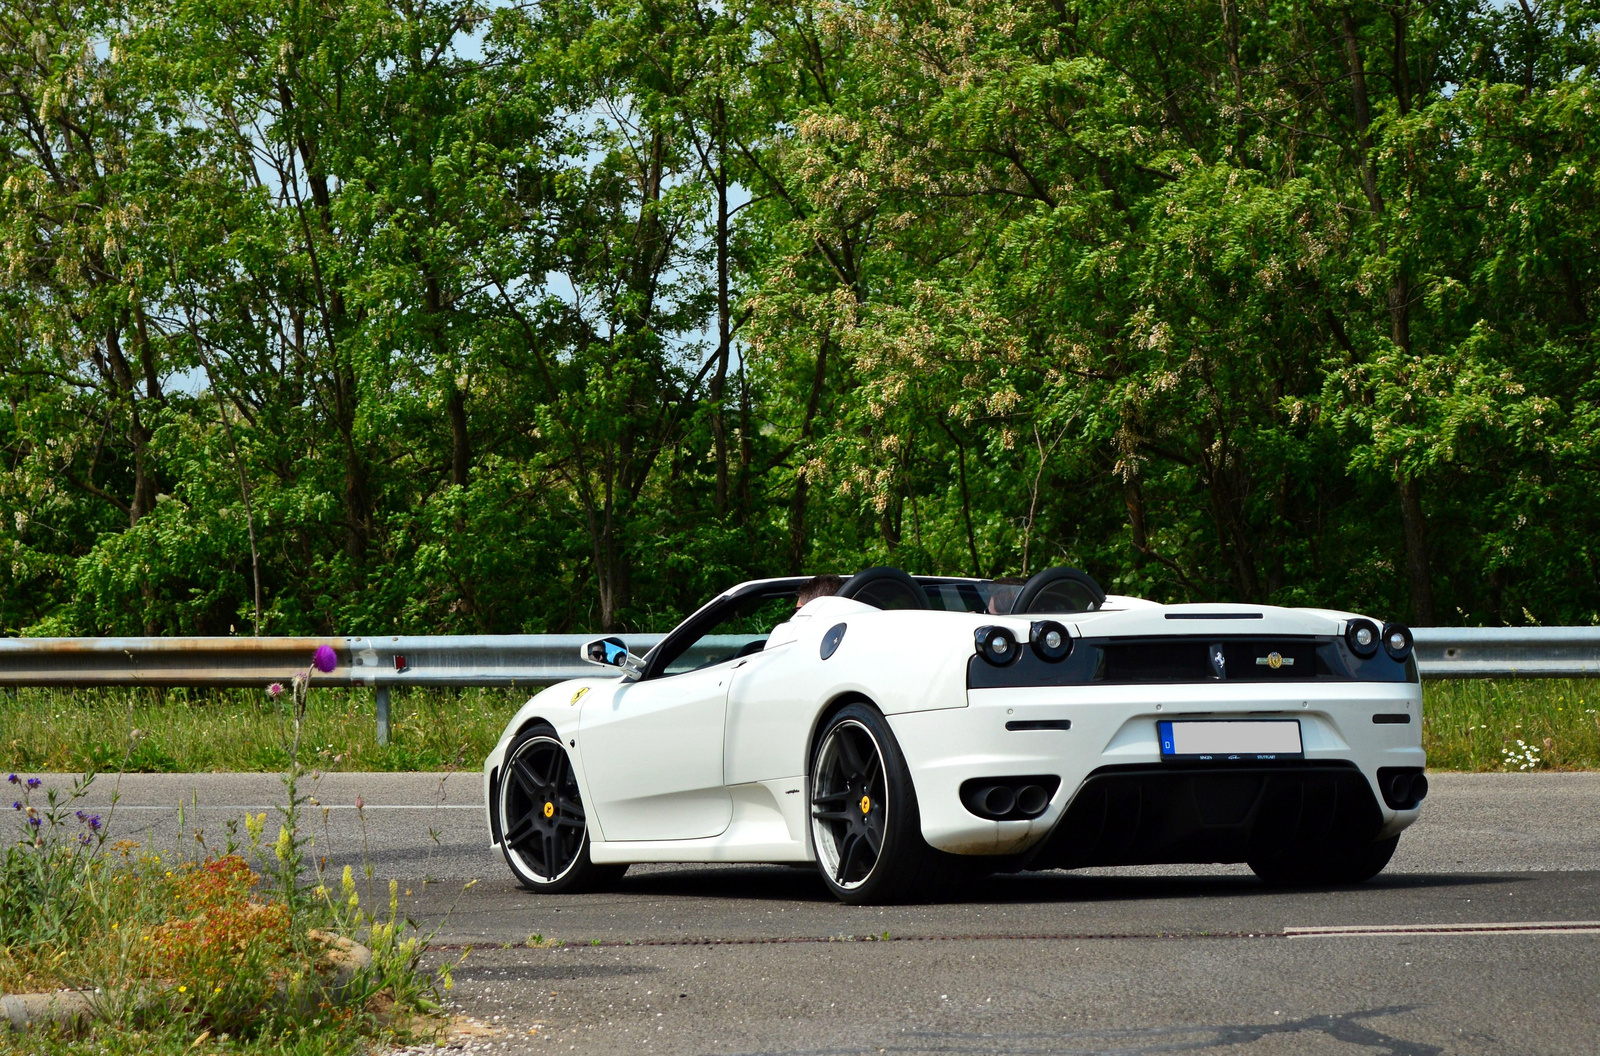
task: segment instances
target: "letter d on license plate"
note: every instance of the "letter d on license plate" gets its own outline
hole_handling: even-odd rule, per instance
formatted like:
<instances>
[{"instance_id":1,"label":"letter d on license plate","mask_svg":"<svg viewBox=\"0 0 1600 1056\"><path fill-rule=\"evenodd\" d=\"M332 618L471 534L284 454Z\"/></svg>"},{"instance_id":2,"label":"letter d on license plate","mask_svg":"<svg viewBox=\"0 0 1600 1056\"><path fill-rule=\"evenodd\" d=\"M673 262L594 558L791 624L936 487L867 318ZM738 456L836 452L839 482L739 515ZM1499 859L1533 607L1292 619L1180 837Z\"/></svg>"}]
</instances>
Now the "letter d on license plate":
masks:
<instances>
[{"instance_id":1,"label":"letter d on license plate","mask_svg":"<svg viewBox=\"0 0 1600 1056\"><path fill-rule=\"evenodd\" d=\"M1165 720L1157 722L1162 759L1167 760L1238 761L1256 761L1303 757L1303 746L1299 721L1290 720L1205 720L1199 721Z\"/></svg>"}]
</instances>

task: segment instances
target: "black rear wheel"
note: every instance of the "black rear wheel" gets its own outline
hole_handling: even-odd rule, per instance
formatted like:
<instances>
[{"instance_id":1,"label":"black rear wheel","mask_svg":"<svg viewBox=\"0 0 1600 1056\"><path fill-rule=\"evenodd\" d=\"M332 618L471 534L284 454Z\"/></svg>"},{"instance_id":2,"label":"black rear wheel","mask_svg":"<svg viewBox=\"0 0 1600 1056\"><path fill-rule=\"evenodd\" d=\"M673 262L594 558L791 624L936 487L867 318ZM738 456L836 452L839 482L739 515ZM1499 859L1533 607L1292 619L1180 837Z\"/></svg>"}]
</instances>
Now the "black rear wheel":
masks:
<instances>
[{"instance_id":1,"label":"black rear wheel","mask_svg":"<svg viewBox=\"0 0 1600 1056\"><path fill-rule=\"evenodd\" d=\"M811 766L812 834L821 875L835 895L849 904L892 902L915 893L928 892L956 878L960 871L954 856L935 851L923 840L916 797L904 759L884 718L866 704L850 704L831 717L819 735Z\"/></svg>"},{"instance_id":2,"label":"black rear wheel","mask_svg":"<svg viewBox=\"0 0 1600 1056\"><path fill-rule=\"evenodd\" d=\"M1284 887L1353 885L1363 883L1380 873L1388 864L1398 844L1399 835L1371 842L1335 841L1321 847L1250 860L1248 864L1254 873L1268 885Z\"/></svg>"},{"instance_id":3,"label":"black rear wheel","mask_svg":"<svg viewBox=\"0 0 1600 1056\"><path fill-rule=\"evenodd\" d=\"M524 888L554 893L596 890L611 885L625 873L627 865L597 865L590 860L587 820L569 754L552 727L539 724L520 733L507 750L500 773L497 809L502 851L514 877Z\"/></svg>"}]
</instances>

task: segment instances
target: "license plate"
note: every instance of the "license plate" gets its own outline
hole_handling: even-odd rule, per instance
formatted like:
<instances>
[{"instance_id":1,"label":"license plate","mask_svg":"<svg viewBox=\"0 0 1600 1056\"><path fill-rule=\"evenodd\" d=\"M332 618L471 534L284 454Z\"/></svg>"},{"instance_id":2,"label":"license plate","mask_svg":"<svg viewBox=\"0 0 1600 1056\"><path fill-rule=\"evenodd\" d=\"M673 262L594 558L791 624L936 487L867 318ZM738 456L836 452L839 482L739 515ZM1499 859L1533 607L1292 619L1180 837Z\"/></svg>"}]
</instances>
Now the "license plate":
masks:
<instances>
[{"instance_id":1,"label":"license plate","mask_svg":"<svg viewBox=\"0 0 1600 1056\"><path fill-rule=\"evenodd\" d=\"M1162 758L1168 760L1257 761L1304 757L1299 721L1292 720L1270 720L1158 721L1158 730Z\"/></svg>"}]
</instances>

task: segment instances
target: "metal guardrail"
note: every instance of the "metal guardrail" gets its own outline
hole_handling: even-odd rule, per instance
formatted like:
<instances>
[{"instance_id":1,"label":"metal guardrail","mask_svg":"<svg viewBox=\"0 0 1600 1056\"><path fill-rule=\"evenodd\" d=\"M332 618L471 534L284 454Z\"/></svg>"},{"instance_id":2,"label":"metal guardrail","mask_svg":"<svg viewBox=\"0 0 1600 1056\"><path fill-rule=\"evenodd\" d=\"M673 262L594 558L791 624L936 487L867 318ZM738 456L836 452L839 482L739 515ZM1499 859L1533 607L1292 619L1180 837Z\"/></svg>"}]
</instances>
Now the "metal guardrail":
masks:
<instances>
[{"instance_id":1,"label":"metal guardrail","mask_svg":"<svg viewBox=\"0 0 1600 1056\"><path fill-rule=\"evenodd\" d=\"M42 685L68 687L125 686L263 687L306 669L317 646L327 644L334 648L339 662L333 673L315 676L321 684L373 687L377 696L380 743L387 743L390 688L399 686L536 688L598 671L578 658L578 647L593 635L507 635L491 636L261 637L0 639L0 686ZM1419 671L1426 678L1600 677L1600 627L1456 628L1429 627L1413 629ZM630 649L641 656L664 636L657 634L624 634Z\"/></svg>"},{"instance_id":2,"label":"metal guardrail","mask_svg":"<svg viewBox=\"0 0 1600 1056\"><path fill-rule=\"evenodd\" d=\"M1600 627L1440 628L1413 628L1415 653L1420 673L1426 678L1600 677Z\"/></svg>"},{"instance_id":3,"label":"metal guardrail","mask_svg":"<svg viewBox=\"0 0 1600 1056\"><path fill-rule=\"evenodd\" d=\"M274 681L286 682L298 671L305 671L319 645L332 645L338 661L334 671L314 677L322 685L371 687L375 690L379 744L389 742L390 688L397 686L537 688L599 671L579 658L578 647L594 635L506 635L496 636L260 637L160 637L0 639L0 686L104 687L109 686L263 688ZM642 655L664 636L660 634L627 635L629 647Z\"/></svg>"},{"instance_id":4,"label":"metal guardrail","mask_svg":"<svg viewBox=\"0 0 1600 1056\"><path fill-rule=\"evenodd\" d=\"M496 636L269 637L25 638L0 639L0 686L46 686L261 687L307 669L318 645L332 645L339 662L333 673L315 676L321 684L380 687L409 686L538 687L597 671L578 657L579 646L594 635L508 635ZM626 635L629 646L641 654L660 640L661 634Z\"/></svg>"}]
</instances>

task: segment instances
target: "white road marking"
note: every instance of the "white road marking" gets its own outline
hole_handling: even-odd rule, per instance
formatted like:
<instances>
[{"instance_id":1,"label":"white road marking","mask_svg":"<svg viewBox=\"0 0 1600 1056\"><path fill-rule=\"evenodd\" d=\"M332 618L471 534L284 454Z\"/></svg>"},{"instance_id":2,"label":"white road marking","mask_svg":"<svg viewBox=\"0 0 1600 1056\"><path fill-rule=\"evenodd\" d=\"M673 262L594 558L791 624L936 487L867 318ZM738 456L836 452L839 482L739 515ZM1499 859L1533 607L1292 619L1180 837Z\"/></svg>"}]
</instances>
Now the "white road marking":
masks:
<instances>
[{"instance_id":1,"label":"white road marking","mask_svg":"<svg viewBox=\"0 0 1600 1056\"><path fill-rule=\"evenodd\" d=\"M1560 921L1556 922L1496 922L1440 924L1364 925L1285 928L1282 934L1288 937L1377 937L1391 935L1459 935L1492 934L1524 935L1539 934L1600 934L1600 921Z\"/></svg>"},{"instance_id":2,"label":"white road marking","mask_svg":"<svg viewBox=\"0 0 1600 1056\"><path fill-rule=\"evenodd\" d=\"M416 805L366 804L362 809L366 811L389 810L421 811L426 810L463 810L482 811L486 808L481 804L438 804ZM282 804L231 805L195 804L185 802L181 805L184 811L203 810L252 811L273 810L279 808ZM176 811L179 805L117 804L116 811L147 810ZM353 804L305 804L302 809L309 810L357 810ZM108 811L113 808L109 805L99 805L92 808L84 806L84 810Z\"/></svg>"}]
</instances>

